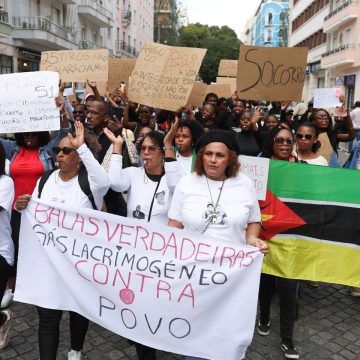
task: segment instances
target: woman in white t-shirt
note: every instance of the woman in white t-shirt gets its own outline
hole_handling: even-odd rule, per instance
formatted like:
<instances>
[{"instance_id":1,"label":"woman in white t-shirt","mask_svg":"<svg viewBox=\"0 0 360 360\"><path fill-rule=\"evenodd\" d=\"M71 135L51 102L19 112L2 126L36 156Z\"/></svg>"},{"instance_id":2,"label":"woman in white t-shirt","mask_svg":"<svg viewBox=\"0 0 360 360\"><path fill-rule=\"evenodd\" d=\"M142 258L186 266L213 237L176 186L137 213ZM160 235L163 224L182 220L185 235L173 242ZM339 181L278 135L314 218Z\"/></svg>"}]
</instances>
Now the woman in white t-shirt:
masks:
<instances>
[{"instance_id":1,"label":"woman in white t-shirt","mask_svg":"<svg viewBox=\"0 0 360 360\"><path fill-rule=\"evenodd\" d=\"M61 140L58 147L53 148L59 168L49 175L42 189L38 189L41 180L38 181L32 196L64 204L70 204L75 207L80 207L101 209L103 198L110 186L110 180L106 172L93 155L100 149L96 136L90 133L86 133L82 124L78 120L75 124L75 137L70 134ZM59 326L62 315L62 310L49 309L37 307L39 318L39 347L41 360L52 360L56 359L59 337ZM75 360L82 358L82 350L89 323L89 320L77 313L70 311L70 330L71 346L68 355L68 359ZM21 195L15 203L15 209L19 211L25 209L30 199L30 195ZM80 185L82 177L86 176L91 193L83 193L84 185Z\"/></svg>"},{"instance_id":2,"label":"woman in white t-shirt","mask_svg":"<svg viewBox=\"0 0 360 360\"><path fill-rule=\"evenodd\" d=\"M298 159L300 161L304 161L309 164L315 165L328 166L328 162L323 156L319 155L318 151L321 146L321 144L318 139L318 132L314 124L309 122L302 123L297 129L295 137L296 137L295 149L294 154Z\"/></svg>"},{"instance_id":3,"label":"woman in white t-shirt","mask_svg":"<svg viewBox=\"0 0 360 360\"><path fill-rule=\"evenodd\" d=\"M0 304L3 297L14 260L14 247L11 235L11 228L10 224L11 212L11 208L14 197L14 184L12 179L6 175L5 166L6 159L5 150L0 142ZM12 316L12 311L8 309L0 312L0 350L5 348L8 344L10 336L10 327Z\"/></svg>"},{"instance_id":4,"label":"woman in white t-shirt","mask_svg":"<svg viewBox=\"0 0 360 360\"><path fill-rule=\"evenodd\" d=\"M166 225L168 220L167 215L171 200L173 191L178 181L181 177L176 161L174 150L172 144L176 132L178 120L172 126L165 138L161 133L154 131L147 133L140 144L140 155L145 167L134 167L122 168L122 147L123 139L119 136L116 138L110 130L104 128L104 132L113 144L113 154L110 161L109 174L111 182L111 188L118 192L122 192L127 191L127 217L140 219L146 221ZM137 354L139 360L148 359L155 359L156 353L156 349L151 348L142 344L135 343Z\"/></svg>"},{"instance_id":5,"label":"woman in white t-shirt","mask_svg":"<svg viewBox=\"0 0 360 360\"><path fill-rule=\"evenodd\" d=\"M182 176L189 174L194 171L194 165L196 156L195 149L195 145L199 138L204 134L204 130L201 124L194 120L182 120L179 124L178 128L175 135L175 145L176 159Z\"/></svg>"},{"instance_id":6,"label":"woman in white t-shirt","mask_svg":"<svg viewBox=\"0 0 360 360\"><path fill-rule=\"evenodd\" d=\"M168 225L177 228L184 228L200 234L205 234L231 243L246 244L258 247L265 254L269 249L264 241L259 239L261 218L259 206L255 190L249 178L239 172L238 155L239 151L233 131L219 130L212 130L205 134L199 141L197 145L197 155L195 163L195 172L182 178L176 187L170 207ZM187 360L199 358L186 357Z\"/></svg>"}]
</instances>

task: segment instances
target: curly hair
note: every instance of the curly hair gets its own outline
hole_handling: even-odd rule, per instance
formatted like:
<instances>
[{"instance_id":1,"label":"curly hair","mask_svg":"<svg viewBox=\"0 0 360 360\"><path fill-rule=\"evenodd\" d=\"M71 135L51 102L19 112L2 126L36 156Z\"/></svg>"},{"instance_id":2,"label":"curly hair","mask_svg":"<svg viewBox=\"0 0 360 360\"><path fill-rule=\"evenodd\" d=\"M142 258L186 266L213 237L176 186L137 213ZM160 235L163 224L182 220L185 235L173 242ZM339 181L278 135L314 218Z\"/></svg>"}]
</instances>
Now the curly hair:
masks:
<instances>
[{"instance_id":1,"label":"curly hair","mask_svg":"<svg viewBox=\"0 0 360 360\"><path fill-rule=\"evenodd\" d=\"M196 121L192 120L183 120L179 122L178 129L184 128L185 127L189 128L191 134L192 140L192 147L193 145L193 148L196 143L205 132L204 129L200 123Z\"/></svg>"},{"instance_id":2,"label":"curly hair","mask_svg":"<svg viewBox=\"0 0 360 360\"><path fill-rule=\"evenodd\" d=\"M38 138L38 146L41 147L45 146L46 145L50 142L51 139L50 134L48 131L44 131L40 132L33 132L32 134ZM22 133L15 133L15 140L18 146L21 147L27 148L26 143L25 145L24 135L26 132Z\"/></svg>"},{"instance_id":3,"label":"curly hair","mask_svg":"<svg viewBox=\"0 0 360 360\"><path fill-rule=\"evenodd\" d=\"M228 178L236 177L239 171L240 167L239 161L238 160L238 156L235 151L231 150L229 150L229 157L228 164L225 170L225 176ZM206 174L203 161L204 153L206 147L202 147L197 153L195 161L194 168L195 171L198 176L206 175Z\"/></svg>"}]
</instances>

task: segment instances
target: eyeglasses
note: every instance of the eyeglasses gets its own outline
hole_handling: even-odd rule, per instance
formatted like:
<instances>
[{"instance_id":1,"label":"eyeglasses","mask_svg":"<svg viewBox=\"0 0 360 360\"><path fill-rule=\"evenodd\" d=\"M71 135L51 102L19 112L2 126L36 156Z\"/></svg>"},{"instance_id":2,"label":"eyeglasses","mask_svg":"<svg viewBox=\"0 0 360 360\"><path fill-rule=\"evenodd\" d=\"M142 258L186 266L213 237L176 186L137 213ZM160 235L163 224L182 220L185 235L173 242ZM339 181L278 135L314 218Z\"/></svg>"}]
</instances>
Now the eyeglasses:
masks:
<instances>
[{"instance_id":1,"label":"eyeglasses","mask_svg":"<svg viewBox=\"0 0 360 360\"><path fill-rule=\"evenodd\" d=\"M93 110L87 110L86 113L89 114L96 115L100 114L100 112Z\"/></svg>"},{"instance_id":2,"label":"eyeglasses","mask_svg":"<svg viewBox=\"0 0 360 360\"><path fill-rule=\"evenodd\" d=\"M159 147L152 146L148 146L142 145L140 149L142 153L143 152L147 152L146 151L150 154L154 154L157 150L161 150L160 149Z\"/></svg>"},{"instance_id":3,"label":"eyeglasses","mask_svg":"<svg viewBox=\"0 0 360 360\"><path fill-rule=\"evenodd\" d=\"M284 144L289 145L290 145L294 144L294 140L295 139L291 138L275 137L274 139L274 143L280 145Z\"/></svg>"},{"instance_id":4,"label":"eyeglasses","mask_svg":"<svg viewBox=\"0 0 360 360\"><path fill-rule=\"evenodd\" d=\"M310 134L302 134L298 133L297 135L296 133L296 139L301 140L299 139L311 140L314 136Z\"/></svg>"},{"instance_id":5,"label":"eyeglasses","mask_svg":"<svg viewBox=\"0 0 360 360\"><path fill-rule=\"evenodd\" d=\"M55 154L56 155L57 155L61 152L63 152L63 154L68 155L73 151L77 151L73 148L69 147L62 147L64 148L58 147L53 147L52 150Z\"/></svg>"},{"instance_id":6,"label":"eyeglasses","mask_svg":"<svg viewBox=\"0 0 360 360\"><path fill-rule=\"evenodd\" d=\"M322 120L328 120L329 122L329 118L328 115L317 115L316 114L315 119Z\"/></svg>"}]
</instances>

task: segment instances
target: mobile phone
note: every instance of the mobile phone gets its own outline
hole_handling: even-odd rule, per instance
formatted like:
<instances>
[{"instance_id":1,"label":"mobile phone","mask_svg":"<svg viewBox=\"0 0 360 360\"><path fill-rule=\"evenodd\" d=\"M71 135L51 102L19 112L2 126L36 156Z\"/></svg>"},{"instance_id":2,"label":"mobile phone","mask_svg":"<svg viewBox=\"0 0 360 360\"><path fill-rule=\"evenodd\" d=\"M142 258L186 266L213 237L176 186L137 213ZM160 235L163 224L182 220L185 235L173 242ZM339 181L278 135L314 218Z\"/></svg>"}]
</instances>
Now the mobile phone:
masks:
<instances>
[{"instance_id":1,"label":"mobile phone","mask_svg":"<svg viewBox=\"0 0 360 360\"><path fill-rule=\"evenodd\" d=\"M124 109L120 107L112 107L112 115L116 117L116 118L120 120L123 116L124 112Z\"/></svg>"}]
</instances>

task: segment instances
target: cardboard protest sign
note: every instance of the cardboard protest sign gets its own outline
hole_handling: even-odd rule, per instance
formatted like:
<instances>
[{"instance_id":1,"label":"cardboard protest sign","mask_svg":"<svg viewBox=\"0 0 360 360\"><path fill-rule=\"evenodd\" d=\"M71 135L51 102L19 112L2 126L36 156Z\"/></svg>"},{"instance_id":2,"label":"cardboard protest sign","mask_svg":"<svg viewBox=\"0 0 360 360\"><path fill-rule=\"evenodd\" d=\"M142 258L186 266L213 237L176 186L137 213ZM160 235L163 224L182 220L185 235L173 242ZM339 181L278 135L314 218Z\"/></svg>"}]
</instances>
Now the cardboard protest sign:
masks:
<instances>
[{"instance_id":1,"label":"cardboard protest sign","mask_svg":"<svg viewBox=\"0 0 360 360\"><path fill-rule=\"evenodd\" d=\"M124 337L157 349L216 360L236 360L244 358L247 346L251 343L255 323L260 274L263 256L258 249L228 240L221 241L217 239L131 218L126 218L84 208L77 209L33 198L22 217L17 282L15 297L17 301L34 304L47 308L70 310L83 315L92 321ZM208 341L216 337L217 341Z\"/></svg>"},{"instance_id":2,"label":"cardboard protest sign","mask_svg":"<svg viewBox=\"0 0 360 360\"><path fill-rule=\"evenodd\" d=\"M206 94L207 84L200 82L194 82L193 85L187 104L195 106L200 108L203 104L204 100Z\"/></svg>"},{"instance_id":3,"label":"cardboard protest sign","mask_svg":"<svg viewBox=\"0 0 360 360\"><path fill-rule=\"evenodd\" d=\"M224 76L233 77L237 77L237 74L238 60L228 60L222 59L220 62L218 70L218 76Z\"/></svg>"},{"instance_id":4,"label":"cardboard protest sign","mask_svg":"<svg viewBox=\"0 0 360 360\"><path fill-rule=\"evenodd\" d=\"M203 104L206 94L212 92L218 95L218 97L225 97L227 98L231 96L231 88L229 84L212 84L208 85L204 83L198 82L194 82L189 98L187 103L194 106L201 107Z\"/></svg>"},{"instance_id":5,"label":"cardboard protest sign","mask_svg":"<svg viewBox=\"0 0 360 360\"><path fill-rule=\"evenodd\" d=\"M207 86L206 93L210 93L210 92L214 93L218 95L218 97L223 97L228 98L232 96L231 88L230 84L219 84L215 83Z\"/></svg>"},{"instance_id":6,"label":"cardboard protest sign","mask_svg":"<svg viewBox=\"0 0 360 360\"><path fill-rule=\"evenodd\" d=\"M41 55L40 70L53 71L58 72L62 81L85 82L87 79L91 81L107 81L108 77L108 61L109 53L108 49L101 49L97 50L67 50L42 52Z\"/></svg>"},{"instance_id":7,"label":"cardboard protest sign","mask_svg":"<svg viewBox=\"0 0 360 360\"><path fill-rule=\"evenodd\" d=\"M39 71L37 72L29 72L0 75L0 133L32 132L58 130L60 127L60 113L55 103L55 99L58 95L59 75L55 72Z\"/></svg>"},{"instance_id":8,"label":"cardboard protest sign","mask_svg":"<svg viewBox=\"0 0 360 360\"><path fill-rule=\"evenodd\" d=\"M305 72L307 60L307 48L268 47L264 47L241 45L238 65L237 80L237 84L238 94L240 98L252 100L265 100L270 101L293 100L297 101L301 100L302 93L305 77Z\"/></svg>"},{"instance_id":9,"label":"cardboard protest sign","mask_svg":"<svg viewBox=\"0 0 360 360\"><path fill-rule=\"evenodd\" d=\"M192 85L197 75L204 56L207 50L205 49L178 47L173 47L155 43L147 42L140 52L139 56L129 82L128 93L129 100L146 105L158 108L172 111L176 111L181 107L186 105L192 88Z\"/></svg>"},{"instance_id":10,"label":"cardboard protest sign","mask_svg":"<svg viewBox=\"0 0 360 360\"><path fill-rule=\"evenodd\" d=\"M217 84L230 84L231 94L234 94L236 90L237 85L236 82L236 78L228 77L217 77L216 80Z\"/></svg>"},{"instance_id":11,"label":"cardboard protest sign","mask_svg":"<svg viewBox=\"0 0 360 360\"><path fill-rule=\"evenodd\" d=\"M108 87L108 91L113 92L120 84L120 82L124 82L127 87L129 82L129 78L134 68L137 59L133 58L132 59L114 58L110 58L109 61Z\"/></svg>"},{"instance_id":12,"label":"cardboard protest sign","mask_svg":"<svg viewBox=\"0 0 360 360\"><path fill-rule=\"evenodd\" d=\"M342 94L340 89L335 88L318 88L314 90L314 108L334 108L340 106L341 106L341 104L339 100L339 96Z\"/></svg>"},{"instance_id":13,"label":"cardboard protest sign","mask_svg":"<svg viewBox=\"0 0 360 360\"><path fill-rule=\"evenodd\" d=\"M252 181L256 191L259 200L266 200L267 181L268 183L269 166L270 160L266 158L248 156L240 155L239 160L241 165L240 167L240 171L249 177Z\"/></svg>"}]
</instances>

